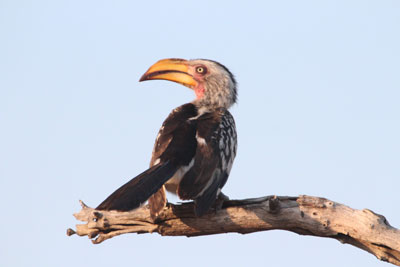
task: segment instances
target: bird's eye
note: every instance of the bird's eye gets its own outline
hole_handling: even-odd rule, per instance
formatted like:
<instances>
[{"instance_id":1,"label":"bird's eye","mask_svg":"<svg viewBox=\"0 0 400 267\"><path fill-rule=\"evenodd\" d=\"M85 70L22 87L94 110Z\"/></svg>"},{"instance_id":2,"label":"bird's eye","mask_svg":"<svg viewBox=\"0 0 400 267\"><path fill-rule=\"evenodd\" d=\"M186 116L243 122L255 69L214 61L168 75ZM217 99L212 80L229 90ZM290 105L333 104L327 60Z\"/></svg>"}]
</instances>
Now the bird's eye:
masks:
<instances>
[{"instance_id":1,"label":"bird's eye","mask_svg":"<svg viewBox=\"0 0 400 267\"><path fill-rule=\"evenodd\" d=\"M207 70L204 66L200 66L196 67L196 72L200 74L204 74L208 71Z\"/></svg>"}]
</instances>

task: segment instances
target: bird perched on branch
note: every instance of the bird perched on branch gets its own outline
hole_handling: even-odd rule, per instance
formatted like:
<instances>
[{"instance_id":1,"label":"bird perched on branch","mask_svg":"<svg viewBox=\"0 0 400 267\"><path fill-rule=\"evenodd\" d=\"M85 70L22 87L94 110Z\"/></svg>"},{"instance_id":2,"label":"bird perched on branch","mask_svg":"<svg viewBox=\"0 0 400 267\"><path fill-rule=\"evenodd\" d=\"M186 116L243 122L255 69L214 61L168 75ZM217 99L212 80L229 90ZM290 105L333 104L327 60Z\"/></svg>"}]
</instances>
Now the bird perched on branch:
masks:
<instances>
[{"instance_id":1,"label":"bird perched on branch","mask_svg":"<svg viewBox=\"0 0 400 267\"><path fill-rule=\"evenodd\" d=\"M217 198L223 196L221 189L226 183L236 154L237 144L237 137L234 119L228 110L236 101L237 97L236 81L231 72L223 65L215 61L200 59L193 60L175 59L163 59L151 66L145 74L141 77L140 81L155 80L167 80L179 83L194 90L196 99L173 110L164 122L157 136L153 151L149 169L140 174L118 189L99 205L96 209L101 210L113 210L128 211L136 208L148 200L151 214L154 219L167 204L165 189L176 194L183 200L194 200L196 216L201 216L207 212L215 202Z\"/></svg>"}]
</instances>

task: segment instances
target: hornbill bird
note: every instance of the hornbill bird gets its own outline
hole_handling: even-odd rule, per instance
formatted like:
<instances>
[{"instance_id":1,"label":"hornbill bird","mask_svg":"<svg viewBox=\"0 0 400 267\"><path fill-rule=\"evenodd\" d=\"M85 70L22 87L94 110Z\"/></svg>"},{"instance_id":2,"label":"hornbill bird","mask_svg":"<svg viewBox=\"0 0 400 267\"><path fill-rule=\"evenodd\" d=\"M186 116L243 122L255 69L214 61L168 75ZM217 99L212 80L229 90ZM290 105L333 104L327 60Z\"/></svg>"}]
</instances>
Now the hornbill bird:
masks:
<instances>
[{"instance_id":1,"label":"hornbill bird","mask_svg":"<svg viewBox=\"0 0 400 267\"><path fill-rule=\"evenodd\" d=\"M167 80L179 83L194 90L196 99L173 110L164 122L156 139L149 168L119 188L100 204L96 209L101 210L113 210L128 211L136 208L148 200L151 216L155 219L167 203L165 189L176 194L183 200L194 200L195 206L195 215L200 216L206 213L217 200L223 196L221 189L225 184L229 175L236 153L237 145L237 137L234 119L228 110L237 100L237 91L235 78L227 68L218 62L202 59L191 60L177 59L173 58L160 60L150 67L146 73L141 77L139 81L156 80Z\"/></svg>"}]
</instances>

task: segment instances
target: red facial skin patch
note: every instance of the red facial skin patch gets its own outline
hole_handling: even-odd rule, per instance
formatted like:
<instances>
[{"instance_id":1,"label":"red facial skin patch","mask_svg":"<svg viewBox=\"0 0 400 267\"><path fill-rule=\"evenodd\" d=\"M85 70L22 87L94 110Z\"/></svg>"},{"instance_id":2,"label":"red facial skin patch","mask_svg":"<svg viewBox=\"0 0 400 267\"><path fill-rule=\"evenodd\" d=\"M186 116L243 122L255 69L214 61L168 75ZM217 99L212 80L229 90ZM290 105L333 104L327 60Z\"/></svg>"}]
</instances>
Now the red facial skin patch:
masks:
<instances>
[{"instance_id":1,"label":"red facial skin patch","mask_svg":"<svg viewBox=\"0 0 400 267\"><path fill-rule=\"evenodd\" d=\"M203 86L198 86L198 87L194 89L196 96L197 99L199 99L203 97L204 95L204 91L205 91Z\"/></svg>"}]
</instances>

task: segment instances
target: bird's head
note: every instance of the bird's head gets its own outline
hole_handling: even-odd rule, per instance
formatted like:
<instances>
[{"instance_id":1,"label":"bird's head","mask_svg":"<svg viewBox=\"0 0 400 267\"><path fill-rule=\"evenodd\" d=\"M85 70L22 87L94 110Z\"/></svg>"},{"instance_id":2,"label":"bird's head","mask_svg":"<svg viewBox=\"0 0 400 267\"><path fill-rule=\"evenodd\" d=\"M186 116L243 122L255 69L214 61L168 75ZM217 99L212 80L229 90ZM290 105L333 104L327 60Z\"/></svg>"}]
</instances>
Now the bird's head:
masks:
<instances>
[{"instance_id":1,"label":"bird's head","mask_svg":"<svg viewBox=\"0 0 400 267\"><path fill-rule=\"evenodd\" d=\"M234 76L226 67L219 63L214 61L202 59L189 60L179 59L164 59L157 62L149 68L147 72L141 77L140 81L152 80L159 79L173 81L181 84L194 90L196 97L193 103L199 107L211 110L222 108L227 109L235 103L237 98L237 93L236 82Z\"/></svg>"}]
</instances>

